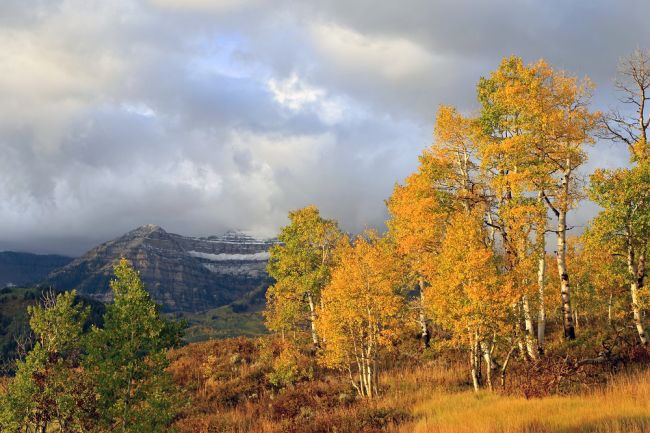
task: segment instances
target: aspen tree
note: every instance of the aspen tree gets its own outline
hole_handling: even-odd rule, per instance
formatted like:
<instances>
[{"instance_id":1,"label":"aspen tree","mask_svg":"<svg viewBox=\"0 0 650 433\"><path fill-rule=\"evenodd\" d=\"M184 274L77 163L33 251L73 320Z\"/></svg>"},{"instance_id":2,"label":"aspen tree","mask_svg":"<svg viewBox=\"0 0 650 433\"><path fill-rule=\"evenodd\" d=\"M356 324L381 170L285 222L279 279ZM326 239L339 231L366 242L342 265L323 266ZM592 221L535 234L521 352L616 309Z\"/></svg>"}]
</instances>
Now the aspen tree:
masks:
<instances>
[{"instance_id":1,"label":"aspen tree","mask_svg":"<svg viewBox=\"0 0 650 433\"><path fill-rule=\"evenodd\" d=\"M300 328L306 321L314 348L321 344L316 323L316 310L319 303L321 290L329 281L331 267L333 263L333 250L341 237L341 233L335 221L322 218L316 206L309 206L289 213L290 224L282 229L278 239L280 243L271 248L268 269L269 275L277 282L267 290L267 307L265 314L268 328L279 333Z\"/></svg>"},{"instance_id":2,"label":"aspen tree","mask_svg":"<svg viewBox=\"0 0 650 433\"><path fill-rule=\"evenodd\" d=\"M412 277L418 282L420 294L417 304L418 318L422 338L427 347L429 336L424 311L425 300L424 295L427 282L424 276L426 267L430 266L439 250L446 222L451 211L458 206L468 209L480 200L480 186L477 178L476 149L471 140L471 121L462 117L453 107L441 106L437 113L433 145L420 156L420 164L417 172L409 176L403 185L396 185L387 205L391 218L387 223L391 236L395 239L398 252L402 255Z\"/></svg>"},{"instance_id":3,"label":"aspen tree","mask_svg":"<svg viewBox=\"0 0 650 433\"><path fill-rule=\"evenodd\" d=\"M562 303L564 334L567 339L575 339L575 331L572 320L569 276L566 260L566 249L567 215L581 197L576 177L576 170L586 161L585 144L593 143L592 134L595 130L600 114L591 112L588 107L592 86L588 79L580 80L563 72L554 70L543 61L526 67L518 57L511 57L503 61L499 69L488 79L482 79L479 85L479 99L483 104L482 117L483 128L489 138L484 157L492 161L489 165L499 181L495 185L500 203L507 201L517 193L537 193L557 218L557 246L556 257ZM538 229L541 243L543 224ZM507 251L508 242L503 240Z\"/></svg>"},{"instance_id":4,"label":"aspen tree","mask_svg":"<svg viewBox=\"0 0 650 433\"><path fill-rule=\"evenodd\" d=\"M482 163L494 192L493 203L495 211L491 224L501 236L501 245L504 250L506 272L512 279L511 283L519 288L521 295L517 309L522 313L519 320L525 329L520 335L525 341L526 352L530 358L536 358L541 347L540 331L535 332L529 299L535 295L539 297L539 317L545 317L543 280L545 270L540 252L544 238L545 220L539 218L539 207L544 206L539 200L535 201L530 195L547 182L540 169L543 160L531 150L531 142L534 138L529 124L535 120L528 106L541 83L534 67L526 66L518 57L510 57L503 60L500 66L489 77L480 79L477 89L482 108L478 123L483 133L480 148ZM537 278L533 277L529 258L537 255ZM537 249L532 245L530 240L533 229L536 233ZM537 285L537 293L532 292L534 280Z\"/></svg>"},{"instance_id":5,"label":"aspen tree","mask_svg":"<svg viewBox=\"0 0 650 433\"><path fill-rule=\"evenodd\" d=\"M317 321L324 343L319 355L319 362L326 366L337 368L347 371L352 384L361 396L371 398L378 394L378 367L383 353L392 348L394 343L400 338L404 323L406 301L403 289L404 283L401 267L393 245L385 238L380 238L375 232L370 232L363 236L356 237L354 243L340 242L337 251L338 263L332 272L331 282L322 290L322 306L319 310Z\"/></svg>"},{"instance_id":6,"label":"aspen tree","mask_svg":"<svg viewBox=\"0 0 650 433\"><path fill-rule=\"evenodd\" d=\"M643 319L643 306L640 292L645 283L646 265L650 235L650 167L647 162L643 162L629 169L607 170L598 170L592 175L589 197L603 208L602 212L590 223L589 234L601 244L611 255L624 257L627 271L633 320L641 343L645 345L648 341L647 331Z\"/></svg>"},{"instance_id":7,"label":"aspen tree","mask_svg":"<svg viewBox=\"0 0 650 433\"><path fill-rule=\"evenodd\" d=\"M487 241L487 233L482 223L483 209L477 209L470 212L456 212L449 222L436 263L428 271L427 277L431 283L426 292L429 307L441 326L451 332L454 341L458 346L467 348L470 360L470 374L476 391L482 386L481 365L481 357L486 361L486 377L488 387L492 387L492 373L496 364L492 356L494 342L508 330L509 308L516 296L509 286L503 283L498 271L498 259Z\"/></svg>"}]
</instances>

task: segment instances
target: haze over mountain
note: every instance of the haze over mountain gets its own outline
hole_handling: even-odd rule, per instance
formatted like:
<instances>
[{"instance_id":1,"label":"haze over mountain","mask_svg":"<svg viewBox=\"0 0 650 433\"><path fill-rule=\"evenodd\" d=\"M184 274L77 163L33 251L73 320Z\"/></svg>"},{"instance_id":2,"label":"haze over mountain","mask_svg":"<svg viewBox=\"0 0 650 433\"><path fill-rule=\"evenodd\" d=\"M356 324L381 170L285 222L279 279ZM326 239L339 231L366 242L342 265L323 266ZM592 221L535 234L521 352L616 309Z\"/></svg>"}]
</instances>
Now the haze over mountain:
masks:
<instances>
[{"instance_id":1,"label":"haze over mountain","mask_svg":"<svg viewBox=\"0 0 650 433\"><path fill-rule=\"evenodd\" d=\"M127 258L139 272L147 290L166 312L197 312L228 304L269 282L265 269L269 249L275 242L271 239L257 239L243 233L231 231L223 235L198 238L169 233L157 225L149 224L140 227L92 249L63 267L51 273L42 283L60 290L76 289L83 296L104 302L109 302L113 298L109 286L114 264L122 257Z\"/></svg>"}]
</instances>

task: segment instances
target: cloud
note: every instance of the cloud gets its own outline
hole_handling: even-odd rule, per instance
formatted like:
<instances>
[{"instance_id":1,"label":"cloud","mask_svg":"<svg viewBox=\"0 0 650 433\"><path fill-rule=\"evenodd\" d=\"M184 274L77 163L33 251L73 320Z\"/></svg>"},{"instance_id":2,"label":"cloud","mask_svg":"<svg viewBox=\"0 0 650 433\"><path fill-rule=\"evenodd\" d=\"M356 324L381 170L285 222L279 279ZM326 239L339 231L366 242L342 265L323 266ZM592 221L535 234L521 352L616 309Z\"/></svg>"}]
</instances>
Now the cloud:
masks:
<instances>
[{"instance_id":1,"label":"cloud","mask_svg":"<svg viewBox=\"0 0 650 433\"><path fill-rule=\"evenodd\" d=\"M432 1L381 2L328 0L319 2L207 0L5 0L0 6L0 216L0 248L74 254L144 223L156 223L173 232L204 236L235 228L271 234L285 223L288 210L314 203L350 231L382 226L386 215L383 201L395 185L417 166L417 156L431 141L432 119L439 104L454 104L467 113L476 109L474 90L478 78L494 69L502 56L516 53L531 61L541 57L580 75L589 74L597 83L595 103L600 109L616 103L611 84L619 56L650 42L650 30L641 14L627 13L642 6L641 0L580 2ZM625 150L605 144L594 147L587 171L597 166L625 164ZM588 210L575 217L585 221L593 212Z\"/></svg>"},{"instance_id":2,"label":"cloud","mask_svg":"<svg viewBox=\"0 0 650 433\"><path fill-rule=\"evenodd\" d=\"M352 74L377 75L384 80L400 82L420 78L421 74L431 71L435 64L434 56L424 48L409 40L402 37L368 36L337 25L327 24L315 24L309 29L318 53L327 61L333 63L336 68Z\"/></svg>"},{"instance_id":3,"label":"cloud","mask_svg":"<svg viewBox=\"0 0 650 433\"><path fill-rule=\"evenodd\" d=\"M304 105L316 102L324 97L324 90L312 87L301 81L295 73L283 80L271 79L268 82L268 86L273 95L274 99L280 104L294 111L298 111L302 109Z\"/></svg>"},{"instance_id":4,"label":"cloud","mask_svg":"<svg viewBox=\"0 0 650 433\"><path fill-rule=\"evenodd\" d=\"M175 10L182 10L194 12L203 12L207 11L212 12L218 12L220 13L231 12L259 2L255 0L150 0L151 4L158 7L167 8Z\"/></svg>"}]
</instances>

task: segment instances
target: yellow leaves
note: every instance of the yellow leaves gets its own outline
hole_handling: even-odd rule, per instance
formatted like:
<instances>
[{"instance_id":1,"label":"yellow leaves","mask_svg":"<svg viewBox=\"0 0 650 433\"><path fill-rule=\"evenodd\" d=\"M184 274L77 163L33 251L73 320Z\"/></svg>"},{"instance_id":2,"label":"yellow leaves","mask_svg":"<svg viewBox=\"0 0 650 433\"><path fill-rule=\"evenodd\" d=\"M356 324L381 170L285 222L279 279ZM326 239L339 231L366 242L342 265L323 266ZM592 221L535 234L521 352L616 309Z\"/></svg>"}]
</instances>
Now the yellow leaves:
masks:
<instances>
[{"instance_id":1,"label":"yellow leaves","mask_svg":"<svg viewBox=\"0 0 650 433\"><path fill-rule=\"evenodd\" d=\"M480 142L480 153L483 166L497 175L492 178L492 185L501 195L505 190L515 195L546 188L553 188L557 177L573 170L585 162L586 156L582 145L595 142L591 134L596 128L601 114L590 112L587 105L591 95L592 85L587 78L580 80L561 71L556 71L542 60L530 65L524 65L520 58L511 57L503 60L499 68L486 79L482 79L478 88L482 109L479 122L483 127L483 136Z\"/></svg>"},{"instance_id":2,"label":"yellow leaves","mask_svg":"<svg viewBox=\"0 0 650 433\"><path fill-rule=\"evenodd\" d=\"M325 343L321 353L320 362L328 366L343 366L347 361L364 352L366 356L375 356L378 351L388 349L399 333L405 299L400 289L403 281L403 273L393 247L386 238L380 238L372 231L363 236L356 238L353 244L341 244L337 252L339 259L337 267L333 270L331 280L322 293L322 307L319 311L317 323Z\"/></svg>"},{"instance_id":3,"label":"yellow leaves","mask_svg":"<svg viewBox=\"0 0 650 433\"><path fill-rule=\"evenodd\" d=\"M455 214L449 223L441 249L436 261L427 271L427 279L430 283L425 295L427 306L442 325L449 327L457 338L462 338L469 327L495 328L504 320L509 306L515 297L508 285L503 283L497 268L497 259L492 248L485 244L486 235L482 224L480 212L475 211L470 213L460 212Z\"/></svg>"},{"instance_id":4,"label":"yellow leaves","mask_svg":"<svg viewBox=\"0 0 650 433\"><path fill-rule=\"evenodd\" d=\"M455 107L443 105L438 109L434 131L434 135L436 142L450 150L458 150L472 145L468 140L471 126L471 121L459 114Z\"/></svg>"}]
</instances>

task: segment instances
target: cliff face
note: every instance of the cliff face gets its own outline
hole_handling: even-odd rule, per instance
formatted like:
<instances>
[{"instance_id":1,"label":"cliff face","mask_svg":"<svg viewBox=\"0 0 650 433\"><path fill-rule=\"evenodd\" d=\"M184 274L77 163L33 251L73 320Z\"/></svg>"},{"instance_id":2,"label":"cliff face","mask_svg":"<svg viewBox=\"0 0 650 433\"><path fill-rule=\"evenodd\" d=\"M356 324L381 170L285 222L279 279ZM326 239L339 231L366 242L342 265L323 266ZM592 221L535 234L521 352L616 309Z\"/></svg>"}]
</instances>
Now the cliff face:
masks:
<instances>
[{"instance_id":1,"label":"cliff face","mask_svg":"<svg viewBox=\"0 0 650 433\"><path fill-rule=\"evenodd\" d=\"M147 290L166 312L194 312L206 310L230 303L269 281L265 271L269 248L274 244L274 240L259 240L238 232L229 232L224 235L205 238L193 238L170 233L155 225L145 225L115 239L100 245L62 268L50 273L43 284L62 290L77 289L80 294L103 302L110 302L112 295L109 284L114 264L122 257L128 259L139 272Z\"/></svg>"}]
</instances>

